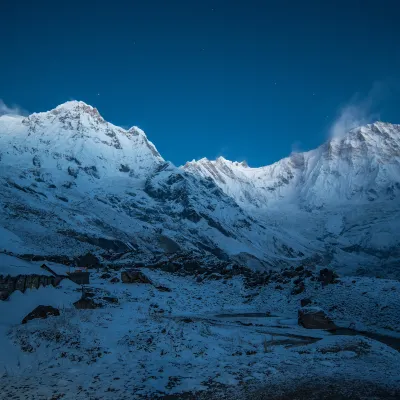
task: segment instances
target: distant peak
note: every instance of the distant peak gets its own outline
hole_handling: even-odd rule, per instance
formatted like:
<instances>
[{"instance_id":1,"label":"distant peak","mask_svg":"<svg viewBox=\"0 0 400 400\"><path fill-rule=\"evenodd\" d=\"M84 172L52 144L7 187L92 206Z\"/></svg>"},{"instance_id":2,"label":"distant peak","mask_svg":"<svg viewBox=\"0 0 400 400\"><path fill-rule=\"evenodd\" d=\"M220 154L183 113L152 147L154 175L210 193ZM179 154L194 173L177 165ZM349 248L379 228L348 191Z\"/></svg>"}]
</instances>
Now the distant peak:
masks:
<instances>
[{"instance_id":1,"label":"distant peak","mask_svg":"<svg viewBox=\"0 0 400 400\"><path fill-rule=\"evenodd\" d=\"M97 108L94 107L85 103L86 102L73 100L74 101L69 101L62 104L56 107L53 111L59 112L60 111L82 112L85 112L92 115L100 116L99 112L98 112Z\"/></svg>"},{"instance_id":2,"label":"distant peak","mask_svg":"<svg viewBox=\"0 0 400 400\"><path fill-rule=\"evenodd\" d=\"M91 106L82 101L72 100L70 101L68 101L59 105L55 108L57 110L62 109L69 110L67 109L72 110L81 107L85 108L86 107L93 108L91 109L95 108Z\"/></svg>"}]
</instances>

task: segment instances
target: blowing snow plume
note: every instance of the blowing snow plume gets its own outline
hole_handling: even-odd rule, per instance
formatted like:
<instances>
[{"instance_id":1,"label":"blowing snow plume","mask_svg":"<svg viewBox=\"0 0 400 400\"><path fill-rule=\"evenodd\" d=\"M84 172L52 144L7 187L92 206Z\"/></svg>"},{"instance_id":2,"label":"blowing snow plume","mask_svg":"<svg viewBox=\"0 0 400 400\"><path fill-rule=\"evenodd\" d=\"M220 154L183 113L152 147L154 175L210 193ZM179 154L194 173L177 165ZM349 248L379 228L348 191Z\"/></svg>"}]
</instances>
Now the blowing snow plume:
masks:
<instances>
[{"instance_id":1,"label":"blowing snow plume","mask_svg":"<svg viewBox=\"0 0 400 400\"><path fill-rule=\"evenodd\" d=\"M338 116L330 129L330 137L343 137L347 132L356 127L370 123L379 119L379 114L376 110L377 108L382 102L386 96L387 90L386 85L376 82L365 98L363 98L358 94L354 95L352 99L340 110Z\"/></svg>"},{"instance_id":2,"label":"blowing snow plume","mask_svg":"<svg viewBox=\"0 0 400 400\"><path fill-rule=\"evenodd\" d=\"M27 114L25 110L24 110L18 106L14 105L10 107L6 105L2 99L0 99L0 116L5 115L25 115Z\"/></svg>"}]
</instances>

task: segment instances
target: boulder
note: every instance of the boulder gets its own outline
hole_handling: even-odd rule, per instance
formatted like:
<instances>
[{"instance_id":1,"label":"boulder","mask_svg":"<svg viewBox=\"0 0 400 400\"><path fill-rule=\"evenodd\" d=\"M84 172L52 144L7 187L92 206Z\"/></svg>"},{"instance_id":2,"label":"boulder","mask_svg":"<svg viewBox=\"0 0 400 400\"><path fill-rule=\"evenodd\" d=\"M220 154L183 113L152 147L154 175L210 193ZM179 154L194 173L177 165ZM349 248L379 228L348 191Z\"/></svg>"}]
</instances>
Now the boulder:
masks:
<instances>
[{"instance_id":1,"label":"boulder","mask_svg":"<svg viewBox=\"0 0 400 400\"><path fill-rule=\"evenodd\" d=\"M308 329L317 329L332 330L337 328L333 322L326 314L321 308L315 307L302 307L298 312L298 324Z\"/></svg>"},{"instance_id":2,"label":"boulder","mask_svg":"<svg viewBox=\"0 0 400 400\"><path fill-rule=\"evenodd\" d=\"M296 286L294 287L291 293L293 295L297 295L301 293L305 290L305 286L303 282L301 282Z\"/></svg>"},{"instance_id":3,"label":"boulder","mask_svg":"<svg viewBox=\"0 0 400 400\"><path fill-rule=\"evenodd\" d=\"M9 292L7 291L3 291L5 290L1 291L0 292L0 300L3 301L7 300L9 296Z\"/></svg>"},{"instance_id":4,"label":"boulder","mask_svg":"<svg viewBox=\"0 0 400 400\"><path fill-rule=\"evenodd\" d=\"M171 289L167 287L163 286L158 286L155 288L159 291L164 292L171 292Z\"/></svg>"},{"instance_id":5,"label":"boulder","mask_svg":"<svg viewBox=\"0 0 400 400\"><path fill-rule=\"evenodd\" d=\"M143 272L139 270L132 269L125 271L121 272L121 279L123 283L135 283L152 284L152 282Z\"/></svg>"},{"instance_id":6,"label":"boulder","mask_svg":"<svg viewBox=\"0 0 400 400\"><path fill-rule=\"evenodd\" d=\"M60 314L59 310L51 306L45 306L41 305L37 307L31 312L22 320L22 324L25 324L30 320L39 318L44 319L48 317L49 316L59 316Z\"/></svg>"},{"instance_id":7,"label":"boulder","mask_svg":"<svg viewBox=\"0 0 400 400\"><path fill-rule=\"evenodd\" d=\"M337 277L336 273L334 271L327 268L320 270L319 282L320 280L324 286L328 284L336 283L335 282L335 280Z\"/></svg>"},{"instance_id":8,"label":"boulder","mask_svg":"<svg viewBox=\"0 0 400 400\"><path fill-rule=\"evenodd\" d=\"M106 296L102 298L104 299L102 300L104 300L110 303L117 304L119 302L118 298L114 297Z\"/></svg>"},{"instance_id":9,"label":"boulder","mask_svg":"<svg viewBox=\"0 0 400 400\"><path fill-rule=\"evenodd\" d=\"M100 266L100 262L98 258L90 252L85 255L81 256L76 259L78 268L99 268Z\"/></svg>"},{"instance_id":10,"label":"boulder","mask_svg":"<svg viewBox=\"0 0 400 400\"><path fill-rule=\"evenodd\" d=\"M78 309L95 309L101 307L101 305L97 303L94 302L93 299L85 297L82 297L82 298L74 303L72 304Z\"/></svg>"},{"instance_id":11,"label":"boulder","mask_svg":"<svg viewBox=\"0 0 400 400\"><path fill-rule=\"evenodd\" d=\"M311 299L307 298L303 298L302 300L301 298L301 307L305 307L312 303Z\"/></svg>"}]
</instances>

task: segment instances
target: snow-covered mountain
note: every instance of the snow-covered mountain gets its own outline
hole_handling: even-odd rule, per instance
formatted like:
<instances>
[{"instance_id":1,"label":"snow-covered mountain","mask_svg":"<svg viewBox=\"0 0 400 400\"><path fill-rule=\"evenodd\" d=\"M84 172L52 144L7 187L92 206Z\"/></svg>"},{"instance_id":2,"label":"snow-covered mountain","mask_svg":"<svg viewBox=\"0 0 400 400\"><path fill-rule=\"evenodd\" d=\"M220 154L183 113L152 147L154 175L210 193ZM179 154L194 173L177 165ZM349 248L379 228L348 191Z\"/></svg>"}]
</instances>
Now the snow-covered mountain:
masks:
<instances>
[{"instance_id":1,"label":"snow-covered mountain","mask_svg":"<svg viewBox=\"0 0 400 400\"><path fill-rule=\"evenodd\" d=\"M96 109L81 102L66 103L49 112L34 114L28 117L12 116L0 116L0 176L2 188L0 198L3 207L0 213L1 247L9 251L38 254L75 254L90 250L111 249L118 251L132 251L139 257L151 256L158 253L185 250L208 251L225 258L231 255L253 259L267 260L265 249L283 245L279 238L267 233L270 229L257 223L211 180L201 178L177 168L163 159L143 132L136 127L126 130L105 122Z\"/></svg>"},{"instance_id":2,"label":"snow-covered mountain","mask_svg":"<svg viewBox=\"0 0 400 400\"><path fill-rule=\"evenodd\" d=\"M249 168L246 163L231 162L221 157L214 161L205 159L189 162L183 166L184 170L205 178L209 177L228 195L234 199L240 206L265 223L274 224L307 238L316 244L320 243L337 268L361 272L371 271L386 274L390 269L398 275L397 266L400 255L399 249L400 230L400 125L378 122L354 129L342 138L333 138L315 150L304 153L296 153L272 165L259 168Z\"/></svg>"},{"instance_id":3,"label":"snow-covered mountain","mask_svg":"<svg viewBox=\"0 0 400 400\"><path fill-rule=\"evenodd\" d=\"M400 139L400 126L378 123L355 129L342 139L332 139L318 149L302 154L294 154L270 166L256 168L222 159L193 161L180 168L166 162L139 128L123 129L106 122L94 107L72 100L48 112L33 114L27 117L5 115L0 117L0 201L3 206L0 212L0 248L18 253L76 255L91 250L110 249L132 253L136 259L148 259L154 255L182 251L209 252L221 258L232 258L257 268L302 264L333 264L351 271L375 274L378 270L385 274L398 269L392 268L400 258L399 249Z\"/></svg>"},{"instance_id":4,"label":"snow-covered mountain","mask_svg":"<svg viewBox=\"0 0 400 400\"><path fill-rule=\"evenodd\" d=\"M400 126L378 122L351 130L345 137L332 139L315 150L304 153L293 153L290 157L283 159L272 165L259 168L251 168L245 163L232 162L220 157L213 162L205 158L198 161L189 162L182 168L200 176L212 178L223 191L232 197L244 208L269 208L291 203L307 208L312 207L329 207L350 203L363 203L382 200L393 200L400 196Z\"/></svg>"}]
</instances>

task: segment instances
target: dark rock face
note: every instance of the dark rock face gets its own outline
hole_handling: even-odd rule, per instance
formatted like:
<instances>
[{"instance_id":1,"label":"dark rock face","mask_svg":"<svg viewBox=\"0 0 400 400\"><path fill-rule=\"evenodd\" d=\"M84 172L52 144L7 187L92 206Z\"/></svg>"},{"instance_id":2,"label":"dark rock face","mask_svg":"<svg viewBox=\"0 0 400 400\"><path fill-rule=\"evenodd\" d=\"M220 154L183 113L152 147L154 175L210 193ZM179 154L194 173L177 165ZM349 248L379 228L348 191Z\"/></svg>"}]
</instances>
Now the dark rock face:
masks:
<instances>
[{"instance_id":1,"label":"dark rock face","mask_svg":"<svg viewBox=\"0 0 400 400\"><path fill-rule=\"evenodd\" d=\"M298 324L308 329L320 329L331 330L336 329L336 326L330 318L326 315L324 311L316 307L303 307L298 312Z\"/></svg>"},{"instance_id":2,"label":"dark rock face","mask_svg":"<svg viewBox=\"0 0 400 400\"><path fill-rule=\"evenodd\" d=\"M311 299L305 298L303 299L301 299L301 307L305 307L311 304L312 303Z\"/></svg>"},{"instance_id":3,"label":"dark rock face","mask_svg":"<svg viewBox=\"0 0 400 400\"><path fill-rule=\"evenodd\" d=\"M155 288L159 291L164 292L171 292L171 289L167 287L163 286L158 286Z\"/></svg>"},{"instance_id":4,"label":"dark rock face","mask_svg":"<svg viewBox=\"0 0 400 400\"><path fill-rule=\"evenodd\" d=\"M87 253L86 255L82 256L77 259L77 264L79 268L96 268L100 267L100 263L98 258L94 255L91 253Z\"/></svg>"},{"instance_id":5,"label":"dark rock face","mask_svg":"<svg viewBox=\"0 0 400 400\"><path fill-rule=\"evenodd\" d=\"M139 270L132 269L125 271L121 272L121 279L123 283L135 283L152 284L152 282L143 272Z\"/></svg>"},{"instance_id":6,"label":"dark rock face","mask_svg":"<svg viewBox=\"0 0 400 400\"><path fill-rule=\"evenodd\" d=\"M124 172L126 173L130 172L130 169L128 165L121 164L119 170L120 172Z\"/></svg>"},{"instance_id":7,"label":"dark rock face","mask_svg":"<svg viewBox=\"0 0 400 400\"><path fill-rule=\"evenodd\" d=\"M17 290L21 291L23 293L28 289L39 289L40 286L46 286L50 285L55 286L64 278L44 275L19 275L17 276L0 276L0 294L1 292L0 301L8 298L10 294Z\"/></svg>"},{"instance_id":8,"label":"dark rock face","mask_svg":"<svg viewBox=\"0 0 400 400\"><path fill-rule=\"evenodd\" d=\"M22 320L22 324L25 324L30 320L39 318L44 319L48 317L49 316L59 316L60 314L59 310L51 306L45 306L41 305L37 307Z\"/></svg>"},{"instance_id":9,"label":"dark rock face","mask_svg":"<svg viewBox=\"0 0 400 400\"><path fill-rule=\"evenodd\" d=\"M114 297L105 296L104 298L103 296L103 300L107 301L109 303L118 304L119 301L118 298Z\"/></svg>"},{"instance_id":10,"label":"dark rock face","mask_svg":"<svg viewBox=\"0 0 400 400\"><path fill-rule=\"evenodd\" d=\"M9 295L8 291L0 291L0 300L3 301L7 300L9 296Z\"/></svg>"},{"instance_id":11,"label":"dark rock face","mask_svg":"<svg viewBox=\"0 0 400 400\"><path fill-rule=\"evenodd\" d=\"M336 283L337 274L332 270L325 268L326 269L322 269L320 272L319 280L321 281L323 286L330 284Z\"/></svg>"},{"instance_id":12,"label":"dark rock face","mask_svg":"<svg viewBox=\"0 0 400 400\"><path fill-rule=\"evenodd\" d=\"M303 282L301 282L296 286L294 287L291 293L293 295L297 295L301 293L305 290L305 286Z\"/></svg>"},{"instance_id":13,"label":"dark rock face","mask_svg":"<svg viewBox=\"0 0 400 400\"><path fill-rule=\"evenodd\" d=\"M75 308L80 309L95 309L101 307L101 305L97 303L95 303L93 299L85 297L82 297L81 299L74 303Z\"/></svg>"}]
</instances>

